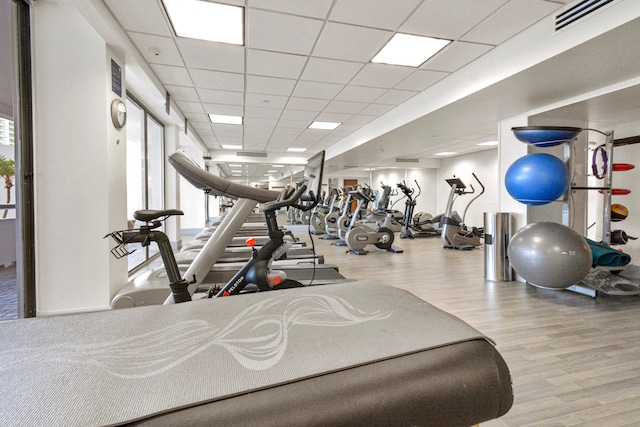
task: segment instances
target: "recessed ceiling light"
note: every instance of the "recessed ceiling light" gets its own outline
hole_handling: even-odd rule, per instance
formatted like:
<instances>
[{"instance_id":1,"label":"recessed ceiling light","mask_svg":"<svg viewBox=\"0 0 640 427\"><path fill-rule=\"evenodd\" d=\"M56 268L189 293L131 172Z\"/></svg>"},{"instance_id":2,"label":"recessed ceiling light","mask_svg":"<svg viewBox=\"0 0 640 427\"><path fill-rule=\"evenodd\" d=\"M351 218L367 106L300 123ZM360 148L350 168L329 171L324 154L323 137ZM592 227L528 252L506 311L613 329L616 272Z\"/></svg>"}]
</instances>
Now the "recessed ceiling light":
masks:
<instances>
[{"instance_id":1,"label":"recessed ceiling light","mask_svg":"<svg viewBox=\"0 0 640 427\"><path fill-rule=\"evenodd\" d=\"M213 123L222 124L227 124L242 125L243 123L243 118L240 116L221 115L209 114L210 121Z\"/></svg>"},{"instance_id":2,"label":"recessed ceiling light","mask_svg":"<svg viewBox=\"0 0 640 427\"><path fill-rule=\"evenodd\" d=\"M315 121L307 128L312 129L332 130L335 129L342 124L340 123Z\"/></svg>"},{"instance_id":3,"label":"recessed ceiling light","mask_svg":"<svg viewBox=\"0 0 640 427\"><path fill-rule=\"evenodd\" d=\"M306 150L306 148L296 148L292 147L287 149L288 152L305 152Z\"/></svg>"},{"instance_id":4,"label":"recessed ceiling light","mask_svg":"<svg viewBox=\"0 0 640 427\"><path fill-rule=\"evenodd\" d=\"M406 34L396 33L392 38L372 60L371 62L415 67L419 66L451 42L450 40L431 38Z\"/></svg>"},{"instance_id":5,"label":"recessed ceiling light","mask_svg":"<svg viewBox=\"0 0 640 427\"><path fill-rule=\"evenodd\" d=\"M242 148L242 146L240 145L229 145L221 144L221 147L224 149L237 150L241 150Z\"/></svg>"},{"instance_id":6,"label":"recessed ceiling light","mask_svg":"<svg viewBox=\"0 0 640 427\"><path fill-rule=\"evenodd\" d=\"M198 0L163 0L168 15L176 35L182 37L226 43L240 45L244 45L244 8L240 7Z\"/></svg>"},{"instance_id":7,"label":"recessed ceiling light","mask_svg":"<svg viewBox=\"0 0 640 427\"><path fill-rule=\"evenodd\" d=\"M486 142L479 143L476 145L481 146L497 146L499 144L498 141L488 141Z\"/></svg>"},{"instance_id":8,"label":"recessed ceiling light","mask_svg":"<svg viewBox=\"0 0 640 427\"><path fill-rule=\"evenodd\" d=\"M458 154L458 152L448 152L444 151L446 152L441 152L433 154L436 156L448 156L456 154Z\"/></svg>"}]
</instances>

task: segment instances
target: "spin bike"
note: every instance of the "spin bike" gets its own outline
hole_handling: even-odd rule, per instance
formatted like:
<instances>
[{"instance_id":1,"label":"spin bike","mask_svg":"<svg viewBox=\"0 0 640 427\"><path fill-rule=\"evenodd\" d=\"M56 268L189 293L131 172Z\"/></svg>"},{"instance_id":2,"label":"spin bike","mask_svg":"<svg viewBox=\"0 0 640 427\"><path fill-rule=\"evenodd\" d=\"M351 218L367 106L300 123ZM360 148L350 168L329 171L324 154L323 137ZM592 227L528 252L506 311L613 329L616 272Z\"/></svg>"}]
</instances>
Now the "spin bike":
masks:
<instances>
[{"instance_id":1,"label":"spin bike","mask_svg":"<svg viewBox=\"0 0 640 427\"><path fill-rule=\"evenodd\" d=\"M372 244L379 248L395 253L402 253L403 249L393 247L394 233L387 225L391 220L391 214L388 214L383 224L374 229L363 223L356 223L359 213L367 203L372 202L371 196L366 194L361 189L349 192L350 198L357 200L357 205L352 215L350 223L345 235L344 239L351 252L358 255L366 255L367 251L363 249L369 244Z\"/></svg>"},{"instance_id":2,"label":"spin bike","mask_svg":"<svg viewBox=\"0 0 640 427\"><path fill-rule=\"evenodd\" d=\"M310 159L307 167L316 166L309 175L314 184L306 196L307 187L304 183L296 189L288 188L283 189L275 201L263 203L263 209L268 229L269 241L258 250L248 242L252 249L252 256L239 272L221 288L213 286L207 291L206 298L234 295L251 289L250 285L254 285L253 291L264 291L305 286L299 282L288 279L284 271L270 269L273 260L278 258L290 246L284 240L284 234L277 225L276 211L281 208L294 208L303 211L313 209L319 202L316 191L320 190L324 152ZM134 218L146 224L138 229L113 232L104 237L111 236L118 244L110 252L117 258L121 258L131 253L125 246L129 243L139 243L145 247L156 241L164 264L170 284L171 294L164 304L188 302L192 300L192 296L197 288L197 282L195 277L188 279L181 276L168 236L159 230L164 220L175 215L183 215L182 211L175 209L166 210L141 210L134 212ZM299 203L302 199L305 203Z\"/></svg>"},{"instance_id":3,"label":"spin bike","mask_svg":"<svg viewBox=\"0 0 640 427\"><path fill-rule=\"evenodd\" d=\"M472 184L469 191L461 179L454 176L452 179L446 179L446 182L450 185L451 189L446 209L442 221L443 225L442 230L441 237L444 247L450 249L469 250L481 245L483 236L481 231L475 227L470 230L464 225L464 220L468 209L471 204L484 193L485 188L481 182L473 172L472 175L481 188L481 192L472 199L466 206L462 216L462 221L455 220L452 215L454 201L459 196L472 194L476 192Z\"/></svg>"}]
</instances>

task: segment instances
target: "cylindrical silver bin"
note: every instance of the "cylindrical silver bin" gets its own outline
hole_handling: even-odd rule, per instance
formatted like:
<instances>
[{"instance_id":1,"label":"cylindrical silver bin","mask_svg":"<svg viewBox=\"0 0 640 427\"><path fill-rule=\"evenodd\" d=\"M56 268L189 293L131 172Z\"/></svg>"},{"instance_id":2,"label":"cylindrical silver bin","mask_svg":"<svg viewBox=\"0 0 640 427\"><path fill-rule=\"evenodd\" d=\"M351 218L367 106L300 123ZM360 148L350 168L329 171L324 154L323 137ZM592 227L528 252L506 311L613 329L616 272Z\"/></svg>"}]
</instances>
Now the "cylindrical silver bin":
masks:
<instances>
[{"instance_id":1,"label":"cylindrical silver bin","mask_svg":"<svg viewBox=\"0 0 640 427\"><path fill-rule=\"evenodd\" d=\"M512 218L510 213L502 213L484 212L484 239L485 261L484 269L485 275L485 279L493 281L512 281L512 270L507 254L508 244L511 237Z\"/></svg>"}]
</instances>

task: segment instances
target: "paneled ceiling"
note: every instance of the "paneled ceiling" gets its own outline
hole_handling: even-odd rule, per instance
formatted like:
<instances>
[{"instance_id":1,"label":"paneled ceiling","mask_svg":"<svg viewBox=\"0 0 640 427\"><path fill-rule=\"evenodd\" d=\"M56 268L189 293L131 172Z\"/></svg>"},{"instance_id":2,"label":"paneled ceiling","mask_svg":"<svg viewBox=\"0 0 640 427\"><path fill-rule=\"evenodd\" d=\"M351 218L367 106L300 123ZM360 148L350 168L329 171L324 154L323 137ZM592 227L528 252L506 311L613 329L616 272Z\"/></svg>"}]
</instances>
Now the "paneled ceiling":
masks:
<instances>
[{"instance_id":1,"label":"paneled ceiling","mask_svg":"<svg viewBox=\"0 0 640 427\"><path fill-rule=\"evenodd\" d=\"M283 155L289 147L304 148L306 157L336 144L365 125L382 116L565 5L569 0L269 0L229 0L222 2L245 7L245 46L237 46L176 37L160 0L103 0L106 5L184 114L195 131L214 157L223 152L221 144L242 146L239 151ZM447 47L417 68L370 63L371 59L398 32L454 40ZM478 150L477 143L497 138L495 124L473 129L463 144L470 150ZM225 125L211 124L208 113L244 116L244 125ZM312 121L326 121L343 123L334 130L307 130ZM266 164L261 167L244 165L243 172L262 179L272 165ZM432 157L434 152L423 148L417 156ZM222 165L222 173L230 177L231 171L227 165ZM238 157L238 164L249 158ZM359 163L356 155L352 162Z\"/></svg>"}]
</instances>

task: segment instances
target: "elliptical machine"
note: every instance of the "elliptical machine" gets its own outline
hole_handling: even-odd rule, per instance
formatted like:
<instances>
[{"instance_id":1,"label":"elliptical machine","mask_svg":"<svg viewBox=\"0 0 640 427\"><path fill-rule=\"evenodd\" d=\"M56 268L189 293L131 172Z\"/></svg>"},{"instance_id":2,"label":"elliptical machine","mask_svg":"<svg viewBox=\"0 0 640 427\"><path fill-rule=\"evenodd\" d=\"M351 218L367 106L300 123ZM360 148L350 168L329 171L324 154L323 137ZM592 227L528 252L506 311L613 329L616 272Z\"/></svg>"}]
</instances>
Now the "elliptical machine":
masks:
<instances>
[{"instance_id":1,"label":"elliptical machine","mask_svg":"<svg viewBox=\"0 0 640 427\"><path fill-rule=\"evenodd\" d=\"M416 221L414 217L414 210L417 203L417 199L421 193L421 188L415 179L415 183L418 189L418 192L414 197L415 189L408 187L405 182L399 183L396 185L405 195L406 199L405 204L405 210L403 220L403 228L399 235L400 238L435 237L440 236L440 232L435 228L431 222L431 215L425 214L420 214ZM429 219L421 220L420 217L428 215Z\"/></svg>"},{"instance_id":2,"label":"elliptical machine","mask_svg":"<svg viewBox=\"0 0 640 427\"><path fill-rule=\"evenodd\" d=\"M357 200L357 205L352 215L350 223L345 235L344 239L351 252L358 255L366 255L367 251L364 248L369 244L374 244L377 248L386 250L395 253L403 253L402 249L392 246L394 239L394 232L385 225L391 220L391 214L388 214L383 225L374 229L363 223L356 223L359 213L367 203L372 201L372 195L368 195L360 189L349 193L351 199Z\"/></svg>"},{"instance_id":3,"label":"elliptical machine","mask_svg":"<svg viewBox=\"0 0 640 427\"><path fill-rule=\"evenodd\" d=\"M472 203L484 193L485 188L481 182L473 172L472 175L481 188L481 192L472 199L467 205L464 210L461 222L452 217L453 205L455 200L458 196L472 194L476 192L472 184L469 191L460 178L455 177L444 180L450 185L451 189L445 213L442 222L443 224L441 236L444 248L463 250L470 250L481 245L483 235L482 231L474 227L470 230L465 227L464 222L468 208Z\"/></svg>"}]
</instances>

